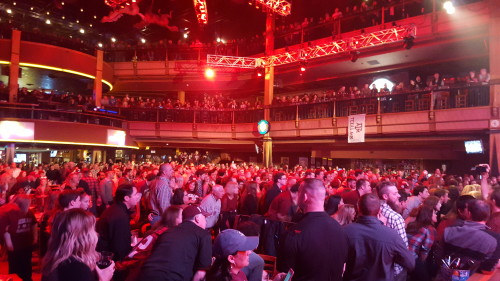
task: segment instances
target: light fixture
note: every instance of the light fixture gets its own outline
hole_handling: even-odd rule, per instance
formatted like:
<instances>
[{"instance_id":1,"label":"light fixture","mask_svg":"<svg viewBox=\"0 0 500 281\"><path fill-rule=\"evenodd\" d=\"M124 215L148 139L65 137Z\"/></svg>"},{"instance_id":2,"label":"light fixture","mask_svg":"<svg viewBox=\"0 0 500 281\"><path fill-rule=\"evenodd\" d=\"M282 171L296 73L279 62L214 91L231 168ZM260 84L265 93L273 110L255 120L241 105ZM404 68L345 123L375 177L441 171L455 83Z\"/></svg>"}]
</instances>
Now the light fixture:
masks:
<instances>
[{"instance_id":1,"label":"light fixture","mask_svg":"<svg viewBox=\"0 0 500 281\"><path fill-rule=\"evenodd\" d=\"M76 23L79 23L79 20L76 20Z\"/></svg>"},{"instance_id":2,"label":"light fixture","mask_svg":"<svg viewBox=\"0 0 500 281\"><path fill-rule=\"evenodd\" d=\"M48 11L45 13L48 15L50 15L50 12Z\"/></svg>"},{"instance_id":3,"label":"light fixture","mask_svg":"<svg viewBox=\"0 0 500 281\"><path fill-rule=\"evenodd\" d=\"M65 18L65 16L60 17L64 20Z\"/></svg>"},{"instance_id":4,"label":"light fixture","mask_svg":"<svg viewBox=\"0 0 500 281\"><path fill-rule=\"evenodd\" d=\"M141 41L144 45L146 43L146 39L142 38L141 37Z\"/></svg>"},{"instance_id":5,"label":"light fixture","mask_svg":"<svg viewBox=\"0 0 500 281\"><path fill-rule=\"evenodd\" d=\"M446 10L447 13L450 14L454 14L456 11L455 7L453 5L451 8L447 9Z\"/></svg>"},{"instance_id":6,"label":"light fixture","mask_svg":"<svg viewBox=\"0 0 500 281\"><path fill-rule=\"evenodd\" d=\"M89 24L89 27L93 27L93 25L91 24Z\"/></svg>"},{"instance_id":7,"label":"light fixture","mask_svg":"<svg viewBox=\"0 0 500 281\"><path fill-rule=\"evenodd\" d=\"M64 2L60 2L62 3L60 4L64 6L66 4Z\"/></svg>"},{"instance_id":8,"label":"light fixture","mask_svg":"<svg viewBox=\"0 0 500 281\"><path fill-rule=\"evenodd\" d=\"M79 32L83 34L85 33L85 30L82 28L81 29L80 27Z\"/></svg>"},{"instance_id":9,"label":"light fixture","mask_svg":"<svg viewBox=\"0 0 500 281\"><path fill-rule=\"evenodd\" d=\"M11 9L7 9L6 11L8 14L12 14L12 10Z\"/></svg>"},{"instance_id":10,"label":"light fixture","mask_svg":"<svg viewBox=\"0 0 500 281\"><path fill-rule=\"evenodd\" d=\"M34 9L34 7L30 7L30 10L33 11Z\"/></svg>"},{"instance_id":11,"label":"light fixture","mask_svg":"<svg viewBox=\"0 0 500 281\"><path fill-rule=\"evenodd\" d=\"M80 12L84 12L84 9L82 8L81 7Z\"/></svg>"},{"instance_id":12,"label":"light fixture","mask_svg":"<svg viewBox=\"0 0 500 281\"><path fill-rule=\"evenodd\" d=\"M183 36L186 40L188 37L188 33L184 33Z\"/></svg>"},{"instance_id":13,"label":"light fixture","mask_svg":"<svg viewBox=\"0 0 500 281\"><path fill-rule=\"evenodd\" d=\"M95 15L92 17L95 19L97 19L97 16Z\"/></svg>"},{"instance_id":14,"label":"light fixture","mask_svg":"<svg viewBox=\"0 0 500 281\"><path fill-rule=\"evenodd\" d=\"M217 38L216 41L218 43L222 42L221 41L221 38Z\"/></svg>"},{"instance_id":15,"label":"light fixture","mask_svg":"<svg viewBox=\"0 0 500 281\"><path fill-rule=\"evenodd\" d=\"M13 5L16 6L18 4L15 2L13 2Z\"/></svg>"},{"instance_id":16,"label":"light fixture","mask_svg":"<svg viewBox=\"0 0 500 281\"><path fill-rule=\"evenodd\" d=\"M260 77L264 76L264 68L260 67L256 69L257 76Z\"/></svg>"},{"instance_id":17,"label":"light fixture","mask_svg":"<svg viewBox=\"0 0 500 281\"><path fill-rule=\"evenodd\" d=\"M98 44L97 44L99 48L102 48L103 46L103 44L99 42Z\"/></svg>"},{"instance_id":18,"label":"light fixture","mask_svg":"<svg viewBox=\"0 0 500 281\"><path fill-rule=\"evenodd\" d=\"M46 19L45 23L50 25L51 23L50 19Z\"/></svg>"},{"instance_id":19,"label":"light fixture","mask_svg":"<svg viewBox=\"0 0 500 281\"><path fill-rule=\"evenodd\" d=\"M111 40L114 44L117 40L115 39L117 38L112 37Z\"/></svg>"},{"instance_id":20,"label":"light fixture","mask_svg":"<svg viewBox=\"0 0 500 281\"><path fill-rule=\"evenodd\" d=\"M208 79L213 79L215 76L215 71L211 68L207 68L205 71L205 77Z\"/></svg>"},{"instance_id":21,"label":"light fixture","mask_svg":"<svg viewBox=\"0 0 500 281\"><path fill-rule=\"evenodd\" d=\"M350 52L349 53L351 62L353 62L353 63L357 61L359 57L360 52L358 51L352 51Z\"/></svg>"},{"instance_id":22,"label":"light fixture","mask_svg":"<svg viewBox=\"0 0 500 281\"><path fill-rule=\"evenodd\" d=\"M449 15L450 14L454 14L456 10L452 1L448 0L443 3L443 7Z\"/></svg>"},{"instance_id":23,"label":"light fixture","mask_svg":"<svg viewBox=\"0 0 500 281\"><path fill-rule=\"evenodd\" d=\"M307 63L306 61L302 61L301 63L300 61L300 72L305 72L307 69Z\"/></svg>"},{"instance_id":24,"label":"light fixture","mask_svg":"<svg viewBox=\"0 0 500 281\"><path fill-rule=\"evenodd\" d=\"M412 36L406 36L405 38L404 36L403 43L403 47L408 50L412 48L414 44L414 37Z\"/></svg>"}]
</instances>

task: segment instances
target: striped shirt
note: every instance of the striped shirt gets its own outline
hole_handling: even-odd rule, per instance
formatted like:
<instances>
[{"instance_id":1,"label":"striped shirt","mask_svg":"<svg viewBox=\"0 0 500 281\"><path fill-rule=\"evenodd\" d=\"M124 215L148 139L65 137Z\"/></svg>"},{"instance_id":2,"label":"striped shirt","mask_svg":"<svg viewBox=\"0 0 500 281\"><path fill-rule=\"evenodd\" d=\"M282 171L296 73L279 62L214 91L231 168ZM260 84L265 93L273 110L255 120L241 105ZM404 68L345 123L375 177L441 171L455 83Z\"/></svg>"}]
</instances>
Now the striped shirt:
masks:
<instances>
[{"instance_id":1,"label":"striped shirt","mask_svg":"<svg viewBox=\"0 0 500 281\"><path fill-rule=\"evenodd\" d=\"M406 246L408 247L408 240L405 228L405 222L403 218L400 214L396 212L387 204L385 200L381 200L381 208L380 212L386 219L387 217L387 222L386 226L396 230L403 240ZM399 274L404 270L401 266L395 263L395 275Z\"/></svg>"}]
</instances>

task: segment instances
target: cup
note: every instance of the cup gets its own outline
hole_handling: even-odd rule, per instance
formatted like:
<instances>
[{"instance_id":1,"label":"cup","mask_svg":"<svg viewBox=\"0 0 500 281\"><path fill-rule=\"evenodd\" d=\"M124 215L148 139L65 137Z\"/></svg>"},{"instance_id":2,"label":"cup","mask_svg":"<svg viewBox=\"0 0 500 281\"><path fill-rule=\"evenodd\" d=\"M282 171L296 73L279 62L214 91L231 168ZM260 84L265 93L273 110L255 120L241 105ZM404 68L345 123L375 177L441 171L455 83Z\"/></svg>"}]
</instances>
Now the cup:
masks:
<instances>
[{"instance_id":1,"label":"cup","mask_svg":"<svg viewBox=\"0 0 500 281\"><path fill-rule=\"evenodd\" d=\"M97 261L97 265L101 270L110 266L112 262L114 254L112 252L102 251L103 252L99 252L99 260Z\"/></svg>"}]
</instances>

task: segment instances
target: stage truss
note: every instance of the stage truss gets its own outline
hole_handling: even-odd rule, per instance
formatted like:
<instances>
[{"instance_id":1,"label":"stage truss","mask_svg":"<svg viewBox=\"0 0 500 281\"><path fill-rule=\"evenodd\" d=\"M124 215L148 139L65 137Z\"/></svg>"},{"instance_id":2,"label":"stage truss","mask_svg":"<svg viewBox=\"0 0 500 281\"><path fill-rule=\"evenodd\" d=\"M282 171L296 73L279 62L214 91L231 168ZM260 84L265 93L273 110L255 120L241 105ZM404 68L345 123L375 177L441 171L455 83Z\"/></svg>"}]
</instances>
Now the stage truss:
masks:
<instances>
[{"instance_id":1,"label":"stage truss","mask_svg":"<svg viewBox=\"0 0 500 281\"><path fill-rule=\"evenodd\" d=\"M297 50L260 58L242 57L215 55L207 55L207 65L214 67L251 68L256 68L270 66L278 66L312 59L327 56L354 51L366 48L384 45L404 40L410 38L416 37L416 26L412 24L410 25L397 26L392 28L359 35L346 39L338 40L323 44L302 48Z\"/></svg>"},{"instance_id":2,"label":"stage truss","mask_svg":"<svg viewBox=\"0 0 500 281\"><path fill-rule=\"evenodd\" d=\"M206 0L193 0L194 2L194 6L198 22L201 24L207 24L208 22L208 16L207 5Z\"/></svg>"},{"instance_id":3,"label":"stage truss","mask_svg":"<svg viewBox=\"0 0 500 281\"><path fill-rule=\"evenodd\" d=\"M288 2L284 0L256 0L256 3L263 5L263 6L268 8L273 12L282 16L288 16L291 12L291 3Z\"/></svg>"}]
</instances>

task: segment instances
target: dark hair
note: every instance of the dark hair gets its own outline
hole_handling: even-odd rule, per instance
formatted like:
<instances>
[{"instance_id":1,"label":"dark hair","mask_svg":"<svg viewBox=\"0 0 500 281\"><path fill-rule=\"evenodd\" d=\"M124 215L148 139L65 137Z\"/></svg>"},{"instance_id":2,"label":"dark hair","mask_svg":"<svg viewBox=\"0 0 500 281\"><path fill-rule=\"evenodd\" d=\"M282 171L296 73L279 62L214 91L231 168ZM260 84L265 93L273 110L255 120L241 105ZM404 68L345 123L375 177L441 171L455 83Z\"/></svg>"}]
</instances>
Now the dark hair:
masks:
<instances>
[{"instance_id":1,"label":"dark hair","mask_svg":"<svg viewBox=\"0 0 500 281\"><path fill-rule=\"evenodd\" d=\"M319 176L321 172L325 172L321 169L316 169L314 173L315 173L315 176Z\"/></svg>"},{"instance_id":2,"label":"dark hair","mask_svg":"<svg viewBox=\"0 0 500 281\"><path fill-rule=\"evenodd\" d=\"M445 189L437 189L434 193L433 195L439 198L443 197L444 196L448 193L449 193L449 191Z\"/></svg>"},{"instance_id":3,"label":"dark hair","mask_svg":"<svg viewBox=\"0 0 500 281\"><path fill-rule=\"evenodd\" d=\"M277 173L276 173L273 178L273 182L276 183L277 183L280 178L281 180L281 177L285 176L285 174L281 172Z\"/></svg>"},{"instance_id":4,"label":"dark hair","mask_svg":"<svg viewBox=\"0 0 500 281\"><path fill-rule=\"evenodd\" d=\"M202 175L207 173L208 172L204 169L198 169L195 174L197 177L203 176Z\"/></svg>"},{"instance_id":5,"label":"dark hair","mask_svg":"<svg viewBox=\"0 0 500 281\"><path fill-rule=\"evenodd\" d=\"M460 195L460 193L457 187L453 186L454 187L448 187L449 195L450 200L455 201L457 200Z\"/></svg>"},{"instance_id":6,"label":"dark hair","mask_svg":"<svg viewBox=\"0 0 500 281\"><path fill-rule=\"evenodd\" d=\"M369 180L363 179L358 179L356 182L356 188L357 190L361 189L361 187L365 185L368 181Z\"/></svg>"},{"instance_id":7,"label":"dark hair","mask_svg":"<svg viewBox=\"0 0 500 281\"><path fill-rule=\"evenodd\" d=\"M252 221L245 221L243 222L238 224L237 229L238 230L244 234L246 236L259 236L260 234L260 226L254 222Z\"/></svg>"},{"instance_id":8,"label":"dark hair","mask_svg":"<svg viewBox=\"0 0 500 281\"><path fill-rule=\"evenodd\" d=\"M332 195L328 197L325 202L325 211L329 214L327 215L332 215L338 211L338 206L342 198L338 195Z\"/></svg>"},{"instance_id":9,"label":"dark hair","mask_svg":"<svg viewBox=\"0 0 500 281\"><path fill-rule=\"evenodd\" d=\"M300 185L300 183L298 183L294 184L290 189L290 192L294 193L298 192Z\"/></svg>"},{"instance_id":10,"label":"dark hair","mask_svg":"<svg viewBox=\"0 0 500 281\"><path fill-rule=\"evenodd\" d=\"M490 212L490 208L488 204L482 200L474 200L468 203L468 209L471 214L471 219L474 221L485 221L489 218Z\"/></svg>"},{"instance_id":11,"label":"dark hair","mask_svg":"<svg viewBox=\"0 0 500 281\"><path fill-rule=\"evenodd\" d=\"M464 210L467 208L469 203L475 199L473 196L469 195L462 195L457 198L455 205L455 209L458 210Z\"/></svg>"},{"instance_id":12,"label":"dark hair","mask_svg":"<svg viewBox=\"0 0 500 281\"><path fill-rule=\"evenodd\" d=\"M425 205L421 205L418 209L415 221L408 224L407 229L407 233L414 234L418 232L420 228L432 225L432 217L435 211L432 207Z\"/></svg>"},{"instance_id":13,"label":"dark hair","mask_svg":"<svg viewBox=\"0 0 500 281\"><path fill-rule=\"evenodd\" d=\"M129 197L133 194L133 190L134 186L130 184L123 184L119 186L118 187L115 193L115 197L114 198L116 202L124 202L125 198L125 196L129 196Z\"/></svg>"},{"instance_id":14,"label":"dark hair","mask_svg":"<svg viewBox=\"0 0 500 281\"><path fill-rule=\"evenodd\" d=\"M427 189L427 187L423 185L418 185L420 186L416 186L413 191L413 195L416 196L418 196L420 193L424 192L425 189Z\"/></svg>"},{"instance_id":15,"label":"dark hair","mask_svg":"<svg viewBox=\"0 0 500 281\"><path fill-rule=\"evenodd\" d=\"M492 193L490 197L491 200L495 202L496 207L500 207L500 188L495 188Z\"/></svg>"},{"instance_id":16,"label":"dark hair","mask_svg":"<svg viewBox=\"0 0 500 281\"><path fill-rule=\"evenodd\" d=\"M184 189L180 188L176 188L178 189L175 189L171 198L170 203L173 205L180 205L184 204Z\"/></svg>"},{"instance_id":17,"label":"dark hair","mask_svg":"<svg viewBox=\"0 0 500 281\"><path fill-rule=\"evenodd\" d=\"M231 281L232 277L230 273L230 269L231 265L227 257L218 257L220 258L216 258L206 275L206 281Z\"/></svg>"},{"instance_id":18,"label":"dark hair","mask_svg":"<svg viewBox=\"0 0 500 281\"><path fill-rule=\"evenodd\" d=\"M350 178L347 178L346 182L349 183L349 182L356 181L356 179L352 177L348 177ZM357 188L357 185L356 186Z\"/></svg>"},{"instance_id":19,"label":"dark hair","mask_svg":"<svg viewBox=\"0 0 500 281\"><path fill-rule=\"evenodd\" d=\"M379 213L380 209L380 201L378 197L374 194L370 193L364 195L359 199L358 204L359 211L361 215L368 216L375 216Z\"/></svg>"},{"instance_id":20,"label":"dark hair","mask_svg":"<svg viewBox=\"0 0 500 281\"><path fill-rule=\"evenodd\" d=\"M403 202L407 201L409 195L408 194L404 189L399 189L398 192L400 195L399 202Z\"/></svg>"},{"instance_id":21,"label":"dark hair","mask_svg":"<svg viewBox=\"0 0 500 281\"><path fill-rule=\"evenodd\" d=\"M436 207L439 202L439 198L435 196L429 196L423 201L423 205L426 205L432 208L436 208Z\"/></svg>"},{"instance_id":22,"label":"dark hair","mask_svg":"<svg viewBox=\"0 0 500 281\"><path fill-rule=\"evenodd\" d=\"M78 191L74 190L65 190L60 193L59 192L58 200L58 204L61 210L62 209L67 208L71 202L72 201L76 200L79 196L80 198L80 194Z\"/></svg>"},{"instance_id":23,"label":"dark hair","mask_svg":"<svg viewBox=\"0 0 500 281\"><path fill-rule=\"evenodd\" d=\"M176 220L179 216L179 215L182 211L183 210L181 206L170 206L162 213L161 218L158 222L158 223L154 225L153 229L157 229L157 228L165 226L170 228L171 227L175 227L176 225Z\"/></svg>"}]
</instances>

